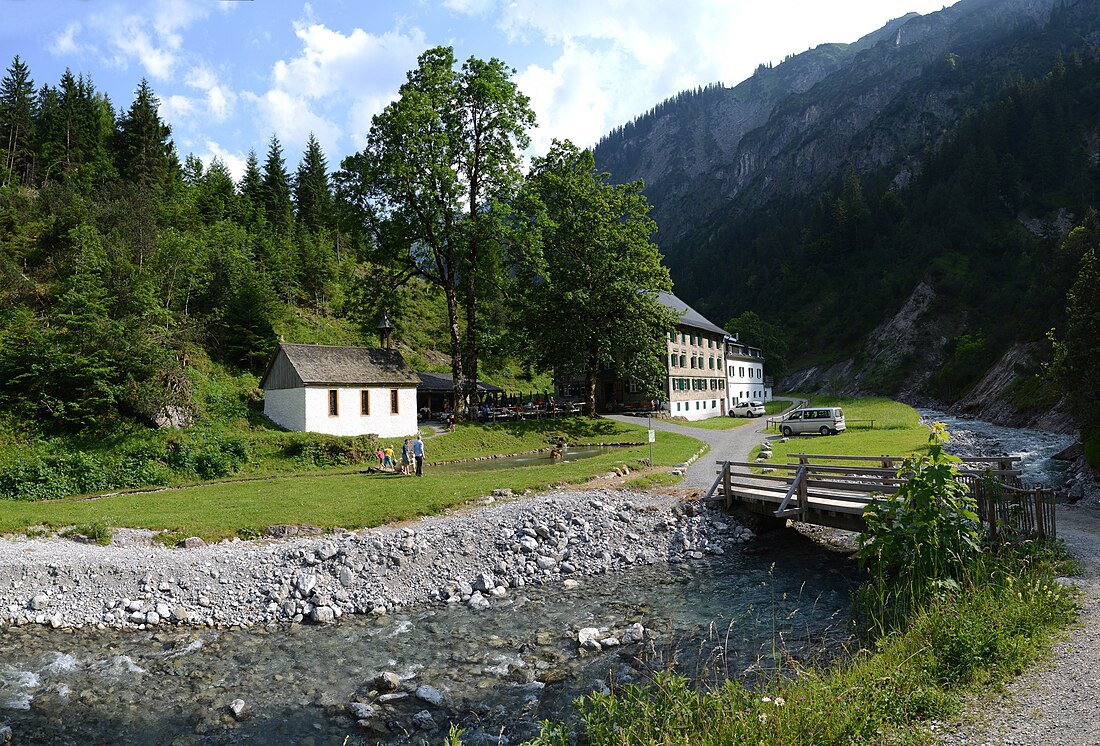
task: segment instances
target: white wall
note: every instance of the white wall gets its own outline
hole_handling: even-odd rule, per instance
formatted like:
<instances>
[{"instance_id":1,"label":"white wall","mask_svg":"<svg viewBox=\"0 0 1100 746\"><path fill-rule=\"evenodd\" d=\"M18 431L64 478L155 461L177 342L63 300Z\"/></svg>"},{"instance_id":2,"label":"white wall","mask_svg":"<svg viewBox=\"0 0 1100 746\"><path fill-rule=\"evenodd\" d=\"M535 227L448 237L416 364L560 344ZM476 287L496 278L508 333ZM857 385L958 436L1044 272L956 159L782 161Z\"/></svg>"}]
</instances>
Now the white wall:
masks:
<instances>
[{"instance_id":1,"label":"white wall","mask_svg":"<svg viewBox=\"0 0 1100 746\"><path fill-rule=\"evenodd\" d=\"M370 416L363 416L360 412L360 388L337 388L339 399L339 416L329 417L328 396L329 388L316 388L310 387L305 389L306 431L346 436L374 433L382 437L393 437L415 435L417 431L416 389L412 387L398 388L398 415L390 414L390 387L368 387L370 394Z\"/></svg>"},{"instance_id":2,"label":"white wall","mask_svg":"<svg viewBox=\"0 0 1100 746\"><path fill-rule=\"evenodd\" d=\"M763 378L763 367L761 363L738 359L726 359L727 385L726 393L730 407L740 401L751 400L766 402L771 400L771 390L765 386Z\"/></svg>"},{"instance_id":3,"label":"white wall","mask_svg":"<svg viewBox=\"0 0 1100 746\"><path fill-rule=\"evenodd\" d=\"M723 415L722 402L725 392L716 391L712 397L678 401L666 402L669 409L669 414L674 417L682 417L690 421L712 418Z\"/></svg>"},{"instance_id":4,"label":"white wall","mask_svg":"<svg viewBox=\"0 0 1100 746\"><path fill-rule=\"evenodd\" d=\"M291 431L305 431L306 427L304 395L304 389L300 388L284 389L268 390L264 392L264 414L273 422Z\"/></svg>"}]
</instances>

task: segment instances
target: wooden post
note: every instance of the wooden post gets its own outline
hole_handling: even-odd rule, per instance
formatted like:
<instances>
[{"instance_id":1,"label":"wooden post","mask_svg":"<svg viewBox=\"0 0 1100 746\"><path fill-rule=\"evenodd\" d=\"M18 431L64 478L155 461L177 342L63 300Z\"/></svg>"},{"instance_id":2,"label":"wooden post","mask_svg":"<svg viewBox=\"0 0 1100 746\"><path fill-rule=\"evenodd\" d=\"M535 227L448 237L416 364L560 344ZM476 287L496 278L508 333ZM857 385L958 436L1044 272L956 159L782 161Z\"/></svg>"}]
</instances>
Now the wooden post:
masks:
<instances>
[{"instance_id":1,"label":"wooden post","mask_svg":"<svg viewBox=\"0 0 1100 746\"><path fill-rule=\"evenodd\" d=\"M799 482L797 492L799 503L800 517L803 522L807 522L808 514L808 491L807 487L808 473L808 466L804 466L799 470L798 477Z\"/></svg>"},{"instance_id":2,"label":"wooden post","mask_svg":"<svg viewBox=\"0 0 1100 746\"><path fill-rule=\"evenodd\" d=\"M728 460L723 463L723 486L725 497L726 507L728 511L732 504L732 490L731 485L730 464Z\"/></svg>"},{"instance_id":3,"label":"wooden post","mask_svg":"<svg viewBox=\"0 0 1100 746\"><path fill-rule=\"evenodd\" d=\"M1036 529L1038 538L1042 539L1046 538L1046 530L1044 514L1044 507L1043 502L1045 490L1039 489L1031 490L1031 495L1035 502Z\"/></svg>"}]
</instances>

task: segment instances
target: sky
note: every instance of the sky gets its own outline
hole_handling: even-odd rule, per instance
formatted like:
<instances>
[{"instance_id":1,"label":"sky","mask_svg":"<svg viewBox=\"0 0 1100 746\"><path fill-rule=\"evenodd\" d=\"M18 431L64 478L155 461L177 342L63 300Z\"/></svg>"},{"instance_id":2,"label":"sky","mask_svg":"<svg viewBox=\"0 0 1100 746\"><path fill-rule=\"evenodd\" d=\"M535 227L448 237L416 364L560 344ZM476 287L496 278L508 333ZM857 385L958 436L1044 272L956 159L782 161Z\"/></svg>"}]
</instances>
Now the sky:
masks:
<instances>
[{"instance_id":1,"label":"sky","mask_svg":"<svg viewBox=\"0 0 1100 746\"><path fill-rule=\"evenodd\" d=\"M57 85L65 69L88 76L119 110L127 108L142 77L150 81L181 158L192 152L207 162L217 155L238 178L250 148L263 160L273 133L279 137L289 170L295 169L311 132L318 138L333 171L344 157L362 148L374 115L395 98L422 51L438 45L453 46L458 60L498 58L515 70L514 78L538 117L529 154L544 154L555 137L589 148L604 135L680 91L717 82L732 86L748 77L760 63L774 63L823 43L851 42L908 12L931 13L956 0L493 0L148 0L0 0L0 64L6 69L17 54L28 65L35 85Z\"/></svg>"}]
</instances>

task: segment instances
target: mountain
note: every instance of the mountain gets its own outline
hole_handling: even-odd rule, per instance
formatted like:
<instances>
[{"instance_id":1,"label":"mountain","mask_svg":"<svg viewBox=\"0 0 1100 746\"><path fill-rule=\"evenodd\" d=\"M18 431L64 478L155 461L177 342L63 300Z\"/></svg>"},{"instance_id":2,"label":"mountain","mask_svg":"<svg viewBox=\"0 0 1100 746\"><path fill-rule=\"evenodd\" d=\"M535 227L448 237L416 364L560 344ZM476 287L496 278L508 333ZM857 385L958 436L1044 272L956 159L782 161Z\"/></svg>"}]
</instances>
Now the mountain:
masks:
<instances>
[{"instance_id":1,"label":"mountain","mask_svg":"<svg viewBox=\"0 0 1100 746\"><path fill-rule=\"evenodd\" d=\"M1059 323L1075 267L1055 261L1060 236L1096 205L1094 74L1095 47L1100 40L1100 2L1056 0L964 0L935 14L905 16L851 45L824 45L758 71L733 89L717 85L678 95L609 135L595 148L596 163L619 180L643 179L660 229L658 238L681 297L719 322L749 309L789 330L793 361L809 371L791 384L847 392L888 393L958 402L1006 355L1017 361L1008 368L1034 372L1043 354L1044 332ZM1006 298L1015 298L1024 317L1017 317ZM1037 284L1034 272L1054 273Z\"/></svg>"}]
</instances>

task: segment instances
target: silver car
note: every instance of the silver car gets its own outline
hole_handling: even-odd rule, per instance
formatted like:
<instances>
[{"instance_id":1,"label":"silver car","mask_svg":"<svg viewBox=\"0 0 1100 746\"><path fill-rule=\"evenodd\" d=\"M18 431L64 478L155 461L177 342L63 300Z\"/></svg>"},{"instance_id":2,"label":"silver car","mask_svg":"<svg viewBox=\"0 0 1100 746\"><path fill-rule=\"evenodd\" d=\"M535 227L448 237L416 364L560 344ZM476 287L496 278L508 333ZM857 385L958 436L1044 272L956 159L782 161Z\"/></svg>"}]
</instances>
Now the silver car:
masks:
<instances>
[{"instance_id":1,"label":"silver car","mask_svg":"<svg viewBox=\"0 0 1100 746\"><path fill-rule=\"evenodd\" d=\"M786 436L797 434L818 432L823 435L836 434L845 430L846 426L842 409L838 407L818 408L807 407L793 411L784 417L780 424L780 431Z\"/></svg>"}]
</instances>

